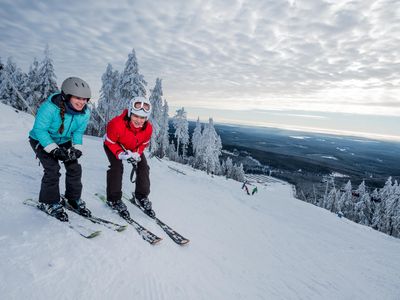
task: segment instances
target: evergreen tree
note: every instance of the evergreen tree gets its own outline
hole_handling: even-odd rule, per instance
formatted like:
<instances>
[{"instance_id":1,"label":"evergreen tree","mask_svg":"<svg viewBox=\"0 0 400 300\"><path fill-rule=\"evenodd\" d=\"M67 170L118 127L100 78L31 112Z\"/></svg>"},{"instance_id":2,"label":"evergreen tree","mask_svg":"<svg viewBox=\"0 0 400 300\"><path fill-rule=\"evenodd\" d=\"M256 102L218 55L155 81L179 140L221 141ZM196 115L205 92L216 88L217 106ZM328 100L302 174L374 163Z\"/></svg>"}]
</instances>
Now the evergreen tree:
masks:
<instances>
[{"instance_id":1,"label":"evergreen tree","mask_svg":"<svg viewBox=\"0 0 400 300\"><path fill-rule=\"evenodd\" d=\"M220 136L216 132L213 124L213 120L211 117L208 124L205 127L202 133L202 136L199 148L200 169L205 170L209 173L218 173L220 168L219 158L220 154L221 156L222 144Z\"/></svg>"},{"instance_id":2,"label":"evergreen tree","mask_svg":"<svg viewBox=\"0 0 400 300\"><path fill-rule=\"evenodd\" d=\"M226 168L225 172L226 178L233 178L234 170L233 162L231 158L229 157L228 157L225 162L225 170Z\"/></svg>"},{"instance_id":3,"label":"evergreen tree","mask_svg":"<svg viewBox=\"0 0 400 300\"><path fill-rule=\"evenodd\" d=\"M353 220L354 214L354 207L352 199L352 186L350 180L349 180L345 186L344 188L344 192L341 196L339 203L340 210L346 218Z\"/></svg>"},{"instance_id":4,"label":"evergreen tree","mask_svg":"<svg viewBox=\"0 0 400 300\"><path fill-rule=\"evenodd\" d=\"M36 114L36 112L39 106L40 102L42 102L42 96L40 93L40 84L39 67L39 63L38 61L35 57L30 67L28 74L28 79L27 77L29 88L29 93L26 98L26 99L28 103L33 109Z\"/></svg>"},{"instance_id":5,"label":"evergreen tree","mask_svg":"<svg viewBox=\"0 0 400 300\"><path fill-rule=\"evenodd\" d=\"M202 160L201 157L201 151L199 151L201 147L202 127L199 117L198 117L195 128L192 135L192 146L194 158L192 163L193 167L198 168L200 168ZM229 178L228 175L227 178Z\"/></svg>"},{"instance_id":6,"label":"evergreen tree","mask_svg":"<svg viewBox=\"0 0 400 300\"><path fill-rule=\"evenodd\" d=\"M3 66L2 75L2 80L0 86L0 100L4 103L13 107L19 110L26 111L30 113L35 114L34 113L31 107L28 103L25 98L28 93L29 95L29 89L27 75L20 70L10 56L7 61L7 65Z\"/></svg>"},{"instance_id":7,"label":"evergreen tree","mask_svg":"<svg viewBox=\"0 0 400 300\"><path fill-rule=\"evenodd\" d=\"M163 108L163 117L160 134L160 139L159 152L158 154L160 158L164 157L166 155L167 149L169 145L169 107L167 102L165 99L164 103L165 101Z\"/></svg>"},{"instance_id":8,"label":"evergreen tree","mask_svg":"<svg viewBox=\"0 0 400 300\"><path fill-rule=\"evenodd\" d=\"M162 134L165 131L161 130L164 125L163 99L162 98L163 94L161 82L161 79L157 78L156 81L155 87L151 90L151 94L149 99L152 106L152 111L150 116L150 120L153 126L152 139L151 137L150 149L151 153L160 157L162 157L161 153L161 146L163 137Z\"/></svg>"},{"instance_id":9,"label":"evergreen tree","mask_svg":"<svg viewBox=\"0 0 400 300\"><path fill-rule=\"evenodd\" d=\"M0 98L3 103L12 106L18 101L17 96L12 86L12 82L9 81L12 80L14 74L17 68L16 64L13 61L11 57L9 57L6 64L4 66L2 72L3 75L1 84L0 89Z\"/></svg>"},{"instance_id":10,"label":"evergreen tree","mask_svg":"<svg viewBox=\"0 0 400 300\"><path fill-rule=\"evenodd\" d=\"M245 180L245 175L243 167L243 166L242 162L240 165L235 165L233 169L233 171L232 178L237 181L242 182Z\"/></svg>"},{"instance_id":11,"label":"evergreen tree","mask_svg":"<svg viewBox=\"0 0 400 300\"><path fill-rule=\"evenodd\" d=\"M174 135L177 140L177 153L179 157L179 149L182 148L182 156L184 159L186 155L186 151L189 140L189 134L187 116L186 112L183 107L182 108L177 110L175 116L174 116L172 121L175 131Z\"/></svg>"},{"instance_id":12,"label":"evergreen tree","mask_svg":"<svg viewBox=\"0 0 400 300\"><path fill-rule=\"evenodd\" d=\"M148 83L144 80L144 76L139 73L139 68L136 56L135 50L133 48L132 51L128 56L128 58L125 64L125 68L120 77L118 87L118 103L116 104L116 108L121 111L126 108L127 108L131 99L137 96L146 96L146 91L145 87Z\"/></svg>"},{"instance_id":13,"label":"evergreen tree","mask_svg":"<svg viewBox=\"0 0 400 300\"><path fill-rule=\"evenodd\" d=\"M379 197L378 195L379 202L376 203L374 212L373 216L372 225L373 228L383 232L388 233L387 231L389 226L388 217L387 213L388 207L387 201L389 198L392 192L392 179L393 178L389 177L384 186L379 192Z\"/></svg>"},{"instance_id":14,"label":"evergreen tree","mask_svg":"<svg viewBox=\"0 0 400 300\"><path fill-rule=\"evenodd\" d=\"M393 235L394 228L393 223L395 216L398 204L399 198L396 192L398 186L396 181L392 186L392 178L390 177L386 182L380 194L381 194L382 203L383 203L381 212L382 214L381 221L378 228L381 231L390 235Z\"/></svg>"},{"instance_id":15,"label":"evergreen tree","mask_svg":"<svg viewBox=\"0 0 400 300\"><path fill-rule=\"evenodd\" d=\"M330 191L327 197L326 204L326 209L330 210L331 212L336 213L339 211L338 208L338 203L340 198L340 194L336 189L334 186Z\"/></svg>"},{"instance_id":16,"label":"evergreen tree","mask_svg":"<svg viewBox=\"0 0 400 300\"><path fill-rule=\"evenodd\" d=\"M393 207L392 210L393 212L391 217L392 227L392 235L396 237L400 237L400 187L396 182L393 195L394 195Z\"/></svg>"},{"instance_id":17,"label":"evergreen tree","mask_svg":"<svg viewBox=\"0 0 400 300\"><path fill-rule=\"evenodd\" d=\"M355 192L356 197L357 196L358 200L355 205L354 207L355 211L355 217L354 221L361 224L366 225L370 225L372 220L372 207L370 195L367 193L365 185L365 181L363 181L359 186Z\"/></svg>"},{"instance_id":18,"label":"evergreen tree","mask_svg":"<svg viewBox=\"0 0 400 300\"><path fill-rule=\"evenodd\" d=\"M43 101L52 94L58 91L56 80L56 76L54 71L53 62L50 56L50 50L47 44L44 53L44 58L40 65L39 71L39 75L38 92L42 101Z\"/></svg>"},{"instance_id":19,"label":"evergreen tree","mask_svg":"<svg viewBox=\"0 0 400 300\"><path fill-rule=\"evenodd\" d=\"M196 156L196 154L198 150L201 139L202 131L201 125L199 117L198 117L195 128L192 135L192 147L194 156Z\"/></svg>"},{"instance_id":20,"label":"evergreen tree","mask_svg":"<svg viewBox=\"0 0 400 300\"><path fill-rule=\"evenodd\" d=\"M88 125L86 129L85 134L95 136L103 136L105 133L105 125L104 118L101 114L100 116L99 110L94 103L90 105L89 103L87 104L91 106L90 109L91 109L91 113Z\"/></svg>"},{"instance_id":21,"label":"evergreen tree","mask_svg":"<svg viewBox=\"0 0 400 300\"><path fill-rule=\"evenodd\" d=\"M102 76L102 86L100 92L100 97L98 102L97 109L92 109L92 123L99 122L95 127L97 127L98 135L100 136L104 135L106 125L112 118L121 113L122 112L115 108L117 101L117 89L119 78L119 71L113 71L111 64L108 64L105 72Z\"/></svg>"}]
</instances>

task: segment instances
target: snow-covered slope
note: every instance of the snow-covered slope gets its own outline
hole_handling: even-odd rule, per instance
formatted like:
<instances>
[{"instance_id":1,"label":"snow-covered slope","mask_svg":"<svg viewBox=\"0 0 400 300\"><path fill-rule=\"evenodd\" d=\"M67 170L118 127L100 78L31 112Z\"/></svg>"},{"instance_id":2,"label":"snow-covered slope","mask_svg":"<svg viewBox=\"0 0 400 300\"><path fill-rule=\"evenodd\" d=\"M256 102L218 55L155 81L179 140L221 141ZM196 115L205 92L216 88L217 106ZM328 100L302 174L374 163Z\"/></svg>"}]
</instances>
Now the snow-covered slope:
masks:
<instances>
[{"instance_id":1,"label":"snow-covered slope","mask_svg":"<svg viewBox=\"0 0 400 300\"><path fill-rule=\"evenodd\" d=\"M211 177L202 172L169 161L150 159L152 188L151 199L158 216L191 240L190 244L182 247L175 244L154 224L130 205L131 216L165 240L154 247L143 241L132 227L120 234L90 223L86 225L103 230L102 234L91 240L84 239L63 224L22 203L24 199L38 196L42 171L28 143L28 133L33 123L32 117L0 104L1 155L0 167L0 299L400 299L400 240L338 217L327 211L294 199L290 185L278 182L258 187L258 193L253 196L245 195L240 183L220 177ZM100 138L85 137L85 150L82 158L84 191L83 197L94 214L117 221L122 221L93 195L97 192L104 193L107 163ZM132 190L128 177L130 169L126 166L124 185L125 193ZM169 166L182 170L186 175L173 171Z\"/></svg>"}]
</instances>

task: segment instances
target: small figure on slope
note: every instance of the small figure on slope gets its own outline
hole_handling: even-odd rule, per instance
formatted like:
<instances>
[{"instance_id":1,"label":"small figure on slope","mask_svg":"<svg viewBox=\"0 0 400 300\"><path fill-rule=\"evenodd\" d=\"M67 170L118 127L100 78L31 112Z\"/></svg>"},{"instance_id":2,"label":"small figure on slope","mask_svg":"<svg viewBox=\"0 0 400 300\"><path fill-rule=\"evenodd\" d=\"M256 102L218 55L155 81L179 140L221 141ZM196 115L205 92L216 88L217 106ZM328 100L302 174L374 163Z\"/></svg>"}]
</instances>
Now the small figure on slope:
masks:
<instances>
[{"instance_id":1,"label":"small figure on slope","mask_svg":"<svg viewBox=\"0 0 400 300\"><path fill-rule=\"evenodd\" d=\"M245 181L244 182L242 186L242 190L243 189L246 191L247 195L251 195L250 194L247 184L247 180Z\"/></svg>"},{"instance_id":2,"label":"small figure on slope","mask_svg":"<svg viewBox=\"0 0 400 300\"><path fill-rule=\"evenodd\" d=\"M252 191L251 195L253 195L258 192L258 190L256 186L255 186Z\"/></svg>"}]
</instances>

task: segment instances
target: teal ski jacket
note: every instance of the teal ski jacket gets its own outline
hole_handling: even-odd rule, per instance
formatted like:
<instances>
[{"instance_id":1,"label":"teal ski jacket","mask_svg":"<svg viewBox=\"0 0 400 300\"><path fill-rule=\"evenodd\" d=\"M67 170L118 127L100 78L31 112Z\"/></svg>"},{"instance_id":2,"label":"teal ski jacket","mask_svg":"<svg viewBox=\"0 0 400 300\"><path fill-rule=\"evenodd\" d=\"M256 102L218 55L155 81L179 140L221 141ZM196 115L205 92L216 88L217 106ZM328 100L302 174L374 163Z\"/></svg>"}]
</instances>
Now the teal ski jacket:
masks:
<instances>
[{"instance_id":1,"label":"teal ski jacket","mask_svg":"<svg viewBox=\"0 0 400 300\"><path fill-rule=\"evenodd\" d=\"M47 100L41 105L37 113L33 127L29 134L32 139L39 141L40 145L44 147L47 153L54 149L59 145L71 141L73 145L82 145L82 139L90 118L90 109L86 106L82 112L74 113L68 113L67 109L64 115L64 131L60 134L58 131L62 122L60 114L60 106L56 105L57 101L54 101L53 97L61 97L59 92L49 96Z\"/></svg>"}]
</instances>

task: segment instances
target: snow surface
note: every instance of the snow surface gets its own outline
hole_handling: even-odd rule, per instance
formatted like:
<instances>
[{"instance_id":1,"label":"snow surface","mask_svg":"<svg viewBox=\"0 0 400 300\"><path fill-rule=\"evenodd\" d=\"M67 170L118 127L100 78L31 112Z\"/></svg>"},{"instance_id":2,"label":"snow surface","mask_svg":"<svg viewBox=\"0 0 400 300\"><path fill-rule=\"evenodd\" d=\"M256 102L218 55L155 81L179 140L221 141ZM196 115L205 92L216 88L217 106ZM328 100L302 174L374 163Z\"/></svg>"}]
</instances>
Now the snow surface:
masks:
<instances>
[{"instance_id":1,"label":"snow surface","mask_svg":"<svg viewBox=\"0 0 400 300\"><path fill-rule=\"evenodd\" d=\"M152 246L143 241L132 227L121 234L87 222L88 226L102 230L102 235L87 241L63 224L35 209L21 204L24 199L38 196L42 171L28 143L28 133L33 123L32 116L16 112L10 107L0 104L0 129L2 136L0 164L0 299L400 299L400 240L354 223L324 210L293 198L291 185L277 181L258 186L258 193L249 197L241 188L241 183L216 176L211 177L200 171L168 161L150 160L152 189L151 200L160 218L191 240L190 244L182 247L173 243L158 226L154 224L133 207L129 206L133 218L164 239L159 245ZM121 222L119 218L93 195L97 192L104 193L107 163L100 138L85 137L84 154L82 158L84 191L83 197L95 215ZM132 191L127 165L124 180L124 192ZM81 218L70 213L70 218L76 220ZM183 171L185 176L167 166Z\"/></svg>"}]
</instances>

